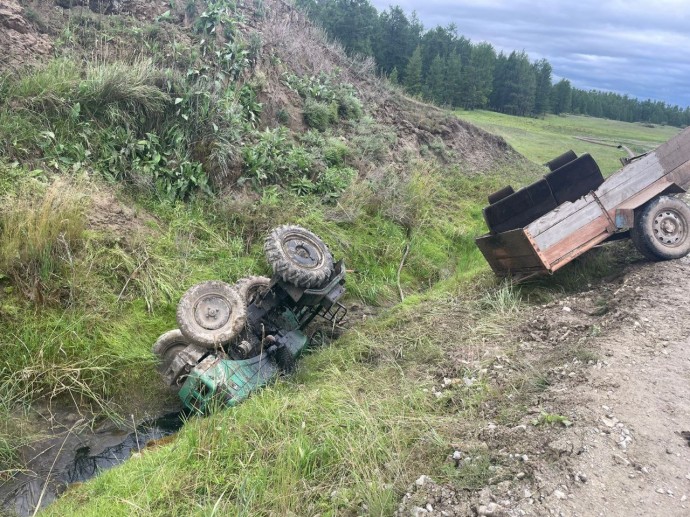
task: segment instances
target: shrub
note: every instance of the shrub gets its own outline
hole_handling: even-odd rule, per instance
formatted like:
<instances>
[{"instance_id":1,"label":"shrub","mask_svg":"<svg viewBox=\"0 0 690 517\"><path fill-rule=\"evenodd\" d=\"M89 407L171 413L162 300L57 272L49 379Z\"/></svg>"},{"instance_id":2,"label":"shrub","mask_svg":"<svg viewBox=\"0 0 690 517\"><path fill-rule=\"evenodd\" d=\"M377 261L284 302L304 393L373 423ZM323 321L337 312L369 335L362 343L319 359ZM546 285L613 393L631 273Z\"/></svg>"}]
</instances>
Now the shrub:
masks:
<instances>
[{"instance_id":1,"label":"shrub","mask_svg":"<svg viewBox=\"0 0 690 517\"><path fill-rule=\"evenodd\" d=\"M275 184L282 185L295 185L301 182L301 186L295 189L301 193L305 193L309 186L301 179L310 176L315 168L315 158L308 150L289 141L287 130L282 128L268 129L258 135L258 142L243 147L244 169L245 176L239 182L250 181L254 186Z\"/></svg>"},{"instance_id":2,"label":"shrub","mask_svg":"<svg viewBox=\"0 0 690 517\"><path fill-rule=\"evenodd\" d=\"M341 192L350 186L350 185L357 176L357 172L355 169L348 167L328 167L320 177L317 187L317 191L327 197L338 197Z\"/></svg>"},{"instance_id":3,"label":"shrub","mask_svg":"<svg viewBox=\"0 0 690 517\"><path fill-rule=\"evenodd\" d=\"M351 155L351 151L347 144L341 140L333 138L328 140L327 144L323 150L324 159L328 165L338 167L344 165L345 160Z\"/></svg>"},{"instance_id":4,"label":"shrub","mask_svg":"<svg viewBox=\"0 0 690 517\"><path fill-rule=\"evenodd\" d=\"M338 106L338 113L341 118L349 120L358 120L362 117L363 111L361 101L356 97L350 93L344 92L337 98Z\"/></svg>"},{"instance_id":5,"label":"shrub","mask_svg":"<svg viewBox=\"0 0 690 517\"><path fill-rule=\"evenodd\" d=\"M306 124L310 127L320 131L324 131L332 124L337 121L336 110L334 110L334 105L318 101L312 98L308 98L305 102L304 109L304 119Z\"/></svg>"}]
</instances>

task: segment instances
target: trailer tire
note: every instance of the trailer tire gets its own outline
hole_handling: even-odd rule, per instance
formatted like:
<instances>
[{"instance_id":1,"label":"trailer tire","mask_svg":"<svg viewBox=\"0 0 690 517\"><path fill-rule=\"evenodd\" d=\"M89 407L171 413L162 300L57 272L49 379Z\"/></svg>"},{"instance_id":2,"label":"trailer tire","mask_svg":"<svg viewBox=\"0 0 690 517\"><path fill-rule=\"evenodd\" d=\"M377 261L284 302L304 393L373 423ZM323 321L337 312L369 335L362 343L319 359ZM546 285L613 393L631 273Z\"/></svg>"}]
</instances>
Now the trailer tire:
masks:
<instances>
[{"instance_id":1,"label":"trailer tire","mask_svg":"<svg viewBox=\"0 0 690 517\"><path fill-rule=\"evenodd\" d=\"M323 284L331 275L333 271L333 258L327 246L318 236L302 227L293 225L286 225L274 228L266 239L264 248L267 259L273 270L283 281L302 288L312 288Z\"/></svg>"},{"instance_id":2,"label":"trailer tire","mask_svg":"<svg viewBox=\"0 0 690 517\"><path fill-rule=\"evenodd\" d=\"M164 333L157 339L152 348L152 352L159 358L159 362L157 366L159 373L164 374L167 370L177 355L189 345L190 341L183 335L179 329L175 329Z\"/></svg>"},{"instance_id":3,"label":"trailer tire","mask_svg":"<svg viewBox=\"0 0 690 517\"><path fill-rule=\"evenodd\" d=\"M194 344L207 348L213 348L227 343L240 333L246 322L246 305L235 288L221 281L208 281L193 286L181 297L177 310L177 320L181 333Z\"/></svg>"},{"instance_id":4,"label":"trailer tire","mask_svg":"<svg viewBox=\"0 0 690 517\"><path fill-rule=\"evenodd\" d=\"M631 237L636 247L645 257L655 261L678 259L690 254L690 207L680 199L668 196L661 196L654 199L636 213L634 226L631 230Z\"/></svg>"},{"instance_id":5,"label":"trailer tire","mask_svg":"<svg viewBox=\"0 0 690 517\"><path fill-rule=\"evenodd\" d=\"M271 279L266 277L251 276L239 280L235 285L236 290L237 290L242 300L244 300L246 305L247 306L260 301L263 296L269 289Z\"/></svg>"}]
</instances>

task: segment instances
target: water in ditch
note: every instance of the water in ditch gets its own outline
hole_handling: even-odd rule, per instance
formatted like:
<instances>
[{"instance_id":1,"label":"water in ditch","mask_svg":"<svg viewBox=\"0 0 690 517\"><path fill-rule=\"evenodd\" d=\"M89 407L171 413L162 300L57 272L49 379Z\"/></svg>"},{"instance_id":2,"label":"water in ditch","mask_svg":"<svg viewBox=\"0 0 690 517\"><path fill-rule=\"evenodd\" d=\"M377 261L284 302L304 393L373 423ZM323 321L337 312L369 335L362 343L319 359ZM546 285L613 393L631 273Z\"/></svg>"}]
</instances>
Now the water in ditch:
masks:
<instances>
[{"instance_id":1,"label":"water in ditch","mask_svg":"<svg viewBox=\"0 0 690 517\"><path fill-rule=\"evenodd\" d=\"M173 412L138 424L134 430L124 430L110 424L94 431L89 428L75 430L79 427L74 424L68 427L64 422L61 427L47 438L33 442L22 454L28 459L26 472L17 473L10 480L0 481L0 515L3 511L23 517L33 514L37 506L42 507L57 499L71 484L86 481L99 473L123 462L145 447L147 443L173 434L181 428L187 416L181 412Z\"/></svg>"}]
</instances>

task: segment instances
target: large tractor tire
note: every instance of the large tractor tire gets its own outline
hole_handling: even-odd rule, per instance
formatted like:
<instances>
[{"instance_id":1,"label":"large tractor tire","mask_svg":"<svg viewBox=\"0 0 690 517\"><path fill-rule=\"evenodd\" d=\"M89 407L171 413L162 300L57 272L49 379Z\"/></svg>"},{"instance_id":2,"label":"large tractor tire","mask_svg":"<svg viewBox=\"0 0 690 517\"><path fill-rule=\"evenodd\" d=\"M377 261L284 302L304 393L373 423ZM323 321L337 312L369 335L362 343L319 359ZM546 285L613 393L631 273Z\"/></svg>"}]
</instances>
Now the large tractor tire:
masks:
<instances>
[{"instance_id":1,"label":"large tractor tire","mask_svg":"<svg viewBox=\"0 0 690 517\"><path fill-rule=\"evenodd\" d=\"M247 306L248 306L254 303L259 304L264 295L268 291L271 280L270 278L264 277L253 276L241 279L235 284L235 288L238 292L242 300L244 300Z\"/></svg>"},{"instance_id":2,"label":"large tractor tire","mask_svg":"<svg viewBox=\"0 0 690 517\"><path fill-rule=\"evenodd\" d=\"M678 259L690 254L690 207L684 202L678 198L666 196L659 196L636 212L634 226L631 230L631 238L638 251L650 260L657 261Z\"/></svg>"},{"instance_id":3,"label":"large tractor tire","mask_svg":"<svg viewBox=\"0 0 690 517\"><path fill-rule=\"evenodd\" d=\"M237 290L224 282L216 281L208 281L196 285L191 288L182 296L177 309L177 320L181 333L193 343L206 348L214 348L227 343L239 334L246 322L246 305Z\"/></svg>"},{"instance_id":4,"label":"large tractor tire","mask_svg":"<svg viewBox=\"0 0 690 517\"><path fill-rule=\"evenodd\" d=\"M166 372L177 355L189 345L190 341L183 335L179 329L174 329L162 334L154 344L151 351L159 358L159 362L157 369L162 375Z\"/></svg>"},{"instance_id":5,"label":"large tractor tire","mask_svg":"<svg viewBox=\"0 0 690 517\"><path fill-rule=\"evenodd\" d=\"M264 249L267 259L273 270L283 281L302 288L312 288L323 284L331 275L333 271L333 258L328 248L320 238L310 231L298 226L286 225L273 229L265 241Z\"/></svg>"}]
</instances>

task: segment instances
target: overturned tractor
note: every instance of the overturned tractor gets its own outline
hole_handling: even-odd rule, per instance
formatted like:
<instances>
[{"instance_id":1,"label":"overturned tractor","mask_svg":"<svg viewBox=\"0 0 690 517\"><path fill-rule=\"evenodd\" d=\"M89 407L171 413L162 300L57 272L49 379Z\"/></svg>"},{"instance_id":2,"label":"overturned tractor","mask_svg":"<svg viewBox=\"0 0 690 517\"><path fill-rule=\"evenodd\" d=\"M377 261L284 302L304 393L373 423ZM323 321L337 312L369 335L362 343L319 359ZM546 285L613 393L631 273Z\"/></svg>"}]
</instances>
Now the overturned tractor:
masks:
<instances>
[{"instance_id":1,"label":"overturned tractor","mask_svg":"<svg viewBox=\"0 0 690 517\"><path fill-rule=\"evenodd\" d=\"M267 237L264 247L267 259L274 272L272 278L250 277L240 280L233 286L220 281L208 281L193 286L183 295L178 305L177 316L178 328L162 334L153 346L153 352L159 359L158 369L167 385L179 389L179 395L185 407L197 412L206 412L212 404L232 406L247 398L252 391L265 384L282 372L289 372L294 368L295 360L309 342L305 329L317 316L336 325L346 316L347 310L338 300L344 295L345 269L343 261L335 263L327 246L318 236L301 227L288 225L276 228Z\"/></svg>"}]
</instances>

